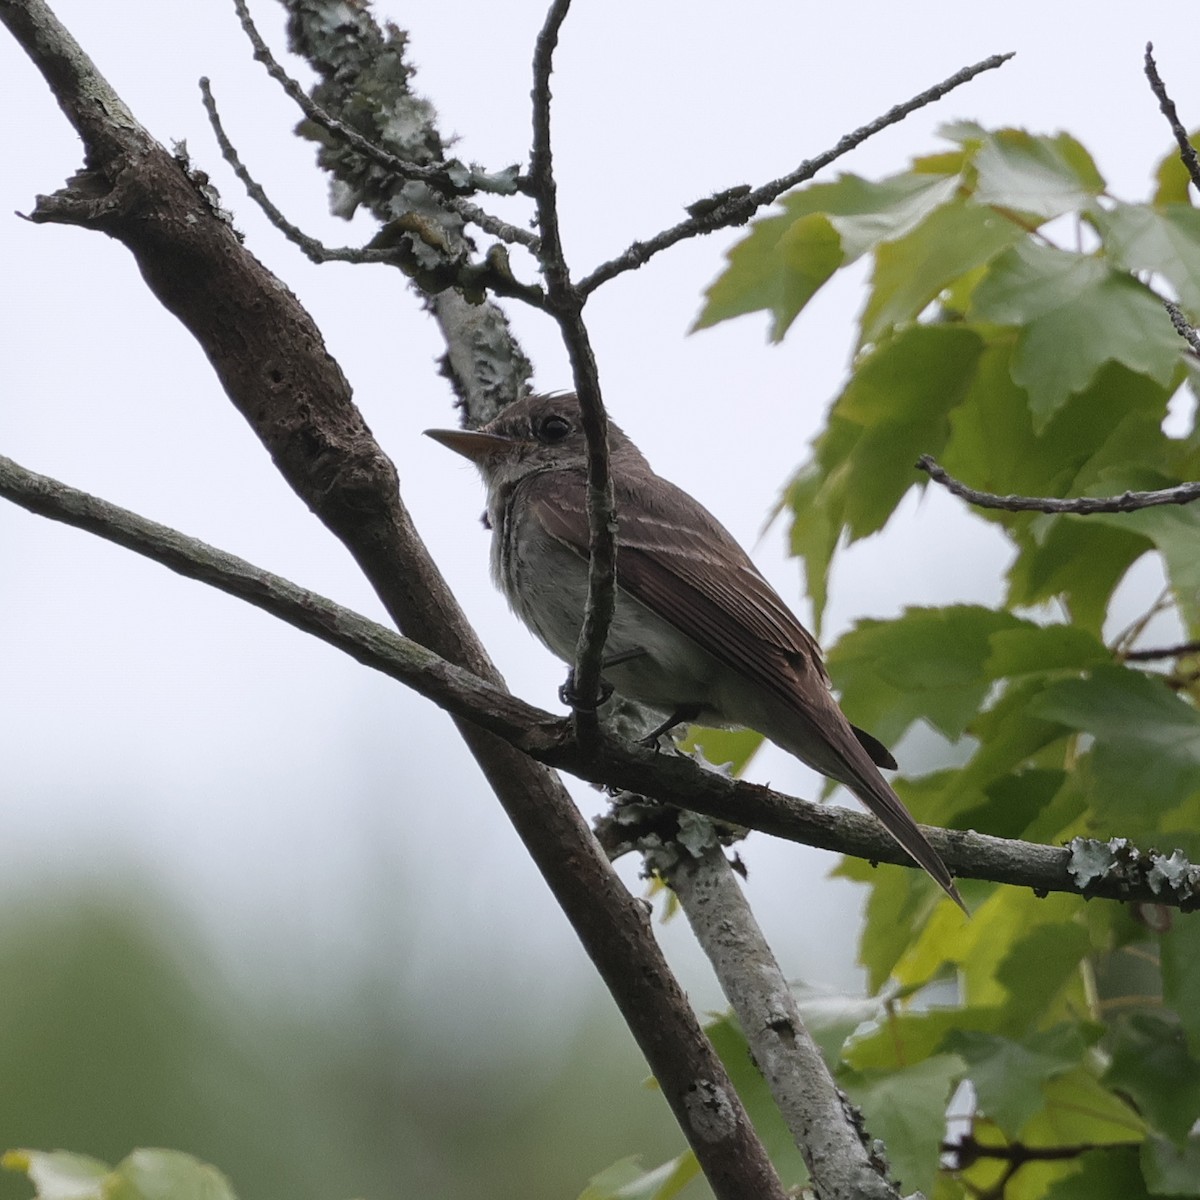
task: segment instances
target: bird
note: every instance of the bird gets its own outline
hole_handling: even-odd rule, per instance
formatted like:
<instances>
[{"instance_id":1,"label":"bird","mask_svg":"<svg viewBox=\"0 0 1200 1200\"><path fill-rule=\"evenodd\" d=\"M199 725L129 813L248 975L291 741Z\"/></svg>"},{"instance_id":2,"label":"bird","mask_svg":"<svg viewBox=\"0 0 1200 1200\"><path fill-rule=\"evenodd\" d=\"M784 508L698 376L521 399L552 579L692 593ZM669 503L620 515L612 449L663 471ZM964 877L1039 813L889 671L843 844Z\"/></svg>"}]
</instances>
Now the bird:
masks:
<instances>
[{"instance_id":1,"label":"bird","mask_svg":"<svg viewBox=\"0 0 1200 1200\"><path fill-rule=\"evenodd\" d=\"M617 523L616 598L602 665L605 680L617 693L664 715L663 730L683 721L753 729L823 775L848 788L957 905L966 911L950 872L880 771L898 766L879 740L851 724L836 702L818 645L733 537L698 500L657 474L626 433L609 421L608 449ZM478 467L487 490L492 576L517 616L550 651L569 664L574 660L588 591L587 445L577 396L567 392L529 395L511 403L479 430L433 429L425 433Z\"/></svg>"}]
</instances>

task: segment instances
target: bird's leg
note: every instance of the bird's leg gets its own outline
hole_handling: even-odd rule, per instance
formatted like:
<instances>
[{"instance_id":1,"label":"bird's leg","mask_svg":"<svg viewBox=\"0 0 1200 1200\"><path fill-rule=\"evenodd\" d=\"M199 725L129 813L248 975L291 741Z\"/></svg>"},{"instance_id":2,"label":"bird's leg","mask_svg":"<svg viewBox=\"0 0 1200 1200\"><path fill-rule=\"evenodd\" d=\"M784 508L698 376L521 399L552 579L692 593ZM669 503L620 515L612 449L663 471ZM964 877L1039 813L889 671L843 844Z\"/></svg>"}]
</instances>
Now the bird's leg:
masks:
<instances>
[{"instance_id":1,"label":"bird's leg","mask_svg":"<svg viewBox=\"0 0 1200 1200\"><path fill-rule=\"evenodd\" d=\"M638 744L651 748L656 748L659 738L681 724L690 723L695 720L703 710L703 706L699 704L682 705L675 709L667 719L643 737L638 740Z\"/></svg>"},{"instance_id":2,"label":"bird's leg","mask_svg":"<svg viewBox=\"0 0 1200 1200\"><path fill-rule=\"evenodd\" d=\"M575 690L575 674L573 666L568 672L567 678L559 690L559 699L565 705L574 709L585 708ZM647 652L641 647L636 647L604 658L601 665L602 670L642 656ZM591 707L590 712L610 698L614 689L610 681L600 678L600 697L597 705Z\"/></svg>"}]
</instances>

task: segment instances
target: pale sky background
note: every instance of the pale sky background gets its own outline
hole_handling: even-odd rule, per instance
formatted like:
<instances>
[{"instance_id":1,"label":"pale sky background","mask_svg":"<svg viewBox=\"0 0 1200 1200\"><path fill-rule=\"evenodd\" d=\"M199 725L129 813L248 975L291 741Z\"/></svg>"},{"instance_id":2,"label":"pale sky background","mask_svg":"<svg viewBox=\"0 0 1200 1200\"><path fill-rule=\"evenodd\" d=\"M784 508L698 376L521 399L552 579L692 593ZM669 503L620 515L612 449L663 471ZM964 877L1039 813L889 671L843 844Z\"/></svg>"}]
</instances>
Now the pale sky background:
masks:
<instances>
[{"instance_id":1,"label":"pale sky background","mask_svg":"<svg viewBox=\"0 0 1200 1200\"><path fill-rule=\"evenodd\" d=\"M451 1032L515 1007L559 1020L601 986L446 718L427 702L264 615L108 544L0 503L0 892L31 881L56 892L78 875L147 877L172 891L218 943L232 974L272 964L314 988L382 935L391 940L398 987L439 1007ZM1170 135L1140 71L1147 39L1187 122L1200 125L1200 90L1192 66L1194 6L1174 0L915 4L687 3L576 0L556 57L554 129L566 251L577 274L681 217L684 205L718 188L776 177L874 116L978 58L1013 49L1018 58L872 140L836 168L878 177L937 147L937 125L958 118L1076 134L1094 154L1114 194L1140 200ZM81 165L80 146L42 81L6 34L0 34L0 253L1 453L228 550L378 618L382 611L343 550L285 487L185 331L151 299L125 249L97 234L18 220ZM373 226L331 219L312 147L290 135L298 113L252 59L229 3L214 0L56 0L54 8L141 121L162 141L186 139L194 164L210 173L252 248L309 306L401 478L405 501L490 651L519 695L553 709L564 670L512 618L488 580L481 488L471 468L419 434L453 420L448 389L434 370L439 335L394 270L312 265L262 220L218 155L195 80L209 74L230 135L269 193L291 218L330 244L365 243ZM845 376L862 276L839 280L803 315L782 347L768 347L761 315L686 336L735 232L686 243L598 293L587 310L609 408L661 472L699 496L732 530L803 616L800 575L777 527L759 540L764 519ZM531 48L546 6L539 0L384 0L375 10L410 31L417 89L435 102L460 157L498 168L527 155ZM995 534L940 495L928 497L842 559L834 578L826 642L861 616L891 616L908 604L995 600L1004 553ZM857 988L853 938L861 890L825 877L834 857L754 835L744 847L751 900L790 977ZM545 390L569 384L564 355L546 318L507 306ZM723 1004L681 921L664 930L669 953L701 1009ZM761 756L753 776L811 797L814 777L774 751ZM283 56L282 19L275 4L254 0L258 23ZM574 789L590 814L598 795Z\"/></svg>"}]
</instances>

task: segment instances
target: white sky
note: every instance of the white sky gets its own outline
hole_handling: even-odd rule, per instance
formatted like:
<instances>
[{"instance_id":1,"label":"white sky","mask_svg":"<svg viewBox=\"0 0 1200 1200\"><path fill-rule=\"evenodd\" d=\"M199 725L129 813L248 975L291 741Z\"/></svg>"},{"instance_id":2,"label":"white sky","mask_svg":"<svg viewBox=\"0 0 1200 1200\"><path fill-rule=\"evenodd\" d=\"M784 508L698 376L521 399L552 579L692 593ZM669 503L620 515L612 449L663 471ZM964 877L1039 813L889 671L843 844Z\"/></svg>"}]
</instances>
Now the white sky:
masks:
<instances>
[{"instance_id":1,"label":"white sky","mask_svg":"<svg viewBox=\"0 0 1200 1200\"><path fill-rule=\"evenodd\" d=\"M222 944L233 970L269 965L309 980L387 935L401 987L436 1003L449 1021L514 1005L555 1011L599 985L445 717L422 700L257 612L91 537L0 506L0 878L59 887L74 876L145 875L176 891ZM970 61L1015 48L1019 57L854 152L840 169L886 175L935 145L933 128L956 117L1075 133L1093 152L1114 193L1138 200L1170 136L1140 71L1148 38L1185 119L1200 125L1200 94L1191 65L1193 6L1176 0L917 4L677 3L578 0L563 33L554 81L554 129L567 256L578 273L682 216L683 205L718 188L771 178ZM0 218L1 454L177 527L378 617L380 609L344 552L283 485L186 333L149 297L126 250L100 235ZM221 160L200 105L196 79L207 73L242 157L290 217L331 244L365 242L372 226L330 219L311 147L290 136L298 114L251 58L230 6L215 0L58 0L53 7L141 120L160 140L186 139L195 164L211 174L253 249L306 302L351 381L370 424L399 467L406 502L485 642L518 693L551 709L564 671L516 624L488 582L481 490L471 468L419 434L453 419L447 390L433 368L438 335L395 271L311 265L259 216ZM767 347L762 316L685 336L734 233L685 244L602 290L587 310L609 408L662 472L696 494L741 538L785 596L806 612L778 529L757 543L765 513L799 461L846 369L861 276L836 282L801 318L782 347ZM376 10L411 31L418 89L435 101L460 157L499 167L526 156L530 53L544 4L385 0ZM939 496L907 505L895 531L855 548L836 573L826 640L860 616L892 615L908 604L995 599L1002 552L992 533ZM791 977L851 987L857 889L824 878L832 857L756 836L744 848L752 900ZM0 34L0 213L25 212L81 165L78 143L41 80L7 36ZM508 306L543 389L568 385L565 358L546 319ZM681 923L666 929L669 952L702 1007L721 1002ZM756 776L812 796L813 777L782 754L764 754ZM282 55L281 20L274 5L255 0L256 17Z\"/></svg>"}]
</instances>

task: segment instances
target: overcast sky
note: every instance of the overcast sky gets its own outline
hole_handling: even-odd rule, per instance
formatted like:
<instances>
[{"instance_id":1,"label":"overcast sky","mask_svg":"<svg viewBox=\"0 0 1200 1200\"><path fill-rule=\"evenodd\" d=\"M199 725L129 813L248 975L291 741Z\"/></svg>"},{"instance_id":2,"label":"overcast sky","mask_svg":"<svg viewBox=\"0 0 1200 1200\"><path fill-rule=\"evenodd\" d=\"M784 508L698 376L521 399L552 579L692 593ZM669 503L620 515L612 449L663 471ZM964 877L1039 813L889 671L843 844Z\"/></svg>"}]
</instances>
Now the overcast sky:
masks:
<instances>
[{"instance_id":1,"label":"overcast sky","mask_svg":"<svg viewBox=\"0 0 1200 1200\"><path fill-rule=\"evenodd\" d=\"M78 532L0 505L0 879L60 883L78 873L143 875L175 890L237 963L328 969L382 932L394 940L400 986L437 999L449 1022L507 993L551 1010L594 983L588 965L445 717L424 701L258 612ZM1186 121L1200 125L1200 92L1192 66L1194 6L1172 0L965 4L672 3L576 0L556 57L554 129L566 251L577 274L680 217L685 204L718 188L770 179L965 64L1004 50L1018 58L874 139L838 167L877 177L936 147L935 127L958 117L1076 134L1094 154L1114 194L1139 200L1170 137L1140 70L1149 39ZM377 617L381 610L345 553L286 488L219 388L198 347L148 294L127 251L99 235L17 219L81 165L80 146L40 78L5 34L0 35L0 241L3 369L0 453L206 540ZM143 123L163 142L185 139L194 163L211 174L252 248L313 311L372 428L399 467L404 495L437 559L513 688L551 709L564 671L512 619L488 581L481 487L469 466L419 434L453 420L436 331L396 271L310 264L258 215L218 156L195 81L207 74L242 157L290 217L331 244L364 243L373 227L331 219L311 146L290 135L298 114L252 59L229 4L216 0L55 0L53 7ZM764 519L846 373L862 276L839 280L805 312L782 347L767 346L762 316L686 336L734 233L682 245L600 292L587 309L608 407L661 472L698 495L754 552L757 563L804 615L800 576L776 527L759 540ZM531 46L544 12L541 0L386 0L375 11L410 30L417 89L434 101L459 156L498 168L527 156ZM939 496L908 504L896 528L853 549L835 573L827 640L861 616L891 616L907 604L996 599L1003 554L995 534ZM745 847L751 897L790 977L856 987L851 934L860 891L824 877L834 858L755 835ZM544 317L509 307L542 389L568 385L565 357ZM667 929L669 951L703 1006L720 1002L681 925ZM754 775L813 796L813 777L781 753L765 753ZM282 21L275 5L255 0L255 16L282 55ZM575 789L590 813L596 793Z\"/></svg>"}]
</instances>

